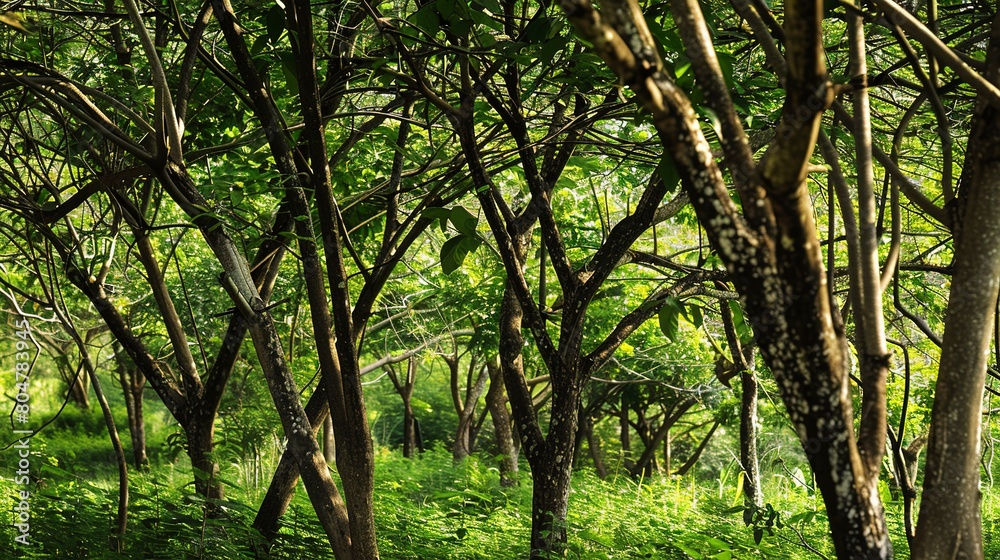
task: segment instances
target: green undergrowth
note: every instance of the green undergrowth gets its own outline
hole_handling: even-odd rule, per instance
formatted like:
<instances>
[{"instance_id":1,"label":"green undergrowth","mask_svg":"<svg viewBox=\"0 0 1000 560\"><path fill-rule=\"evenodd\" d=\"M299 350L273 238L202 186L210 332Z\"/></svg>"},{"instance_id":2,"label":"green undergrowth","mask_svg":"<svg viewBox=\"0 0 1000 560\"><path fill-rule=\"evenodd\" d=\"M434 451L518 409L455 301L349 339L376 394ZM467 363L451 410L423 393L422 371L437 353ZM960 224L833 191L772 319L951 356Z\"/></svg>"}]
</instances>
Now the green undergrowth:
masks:
<instances>
[{"instance_id":1,"label":"green undergrowth","mask_svg":"<svg viewBox=\"0 0 1000 560\"><path fill-rule=\"evenodd\" d=\"M766 559L833 558L821 501L804 485L791 484L784 476L765 481L769 505L754 514L752 526L745 525L739 479L698 480L694 477L635 479L615 471L602 481L590 469L581 469L574 478L567 532L569 536L568 558ZM128 531L120 553L109 551L117 497L117 479L79 476L43 456L34 459L41 469L32 482L30 547L15 547L11 507L3 507L0 531L0 558L252 558L260 536L250 527L264 487L248 489L225 479L227 499L218 504L226 514L218 519L204 516L204 502L195 495L183 469L160 466L152 474L132 472ZM495 559L527 557L530 526L531 482L526 472L521 473L519 486L502 487L494 458L477 455L455 466L447 450L431 450L411 460L384 449L378 451L374 502L381 555L388 559ZM264 557L298 559L332 557L322 531L316 523L306 495L300 489L283 521L278 538ZM987 551L997 552L993 539L1000 506L988 492L984 501L984 525ZM909 557L900 527L890 521L898 558ZM5 501L10 505L17 489L7 477L0 484ZM896 517L898 504L888 503L890 518Z\"/></svg>"}]
</instances>

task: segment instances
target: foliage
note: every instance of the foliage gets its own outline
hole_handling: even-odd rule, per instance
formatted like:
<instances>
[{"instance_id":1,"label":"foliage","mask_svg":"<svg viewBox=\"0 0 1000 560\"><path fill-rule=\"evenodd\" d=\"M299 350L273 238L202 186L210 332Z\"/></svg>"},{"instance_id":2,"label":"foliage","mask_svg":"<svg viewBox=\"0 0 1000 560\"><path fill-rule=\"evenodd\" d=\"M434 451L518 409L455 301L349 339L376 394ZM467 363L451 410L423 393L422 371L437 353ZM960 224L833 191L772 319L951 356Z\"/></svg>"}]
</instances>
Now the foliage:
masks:
<instances>
[{"instance_id":1,"label":"foliage","mask_svg":"<svg viewBox=\"0 0 1000 560\"><path fill-rule=\"evenodd\" d=\"M777 530L775 538L767 538L758 546L739 516L728 512L735 487L727 487L722 497L710 481L698 483L674 479L635 481L624 475L602 481L586 469L576 475L568 529L572 537L572 556L584 558L683 558L718 558L721 550L731 550L735 558L816 558L801 548L799 534L813 542L823 542L823 527L809 519L795 521L793 514L812 508L813 497L797 492L784 493L780 506L796 530ZM115 497L114 483L107 479L85 479L53 466L44 467L45 485L39 488L33 507L32 534L36 547L15 550L10 558L253 558L253 543L262 544L252 527L254 494L237 485L229 486L221 518L205 518L202 504L180 470L168 478L147 474L133 474L132 503L128 535L123 554L106 552ZM389 559L524 558L530 519L530 479L524 476L521 487L503 488L490 456L475 455L456 467L447 448L437 446L412 461L386 449L379 450L376 471L376 520L380 527L380 552ZM325 558L323 537L303 495L299 492L270 550L270 558ZM2 536L8 547L9 524ZM5 492L12 486L6 480L1 487Z\"/></svg>"}]
</instances>

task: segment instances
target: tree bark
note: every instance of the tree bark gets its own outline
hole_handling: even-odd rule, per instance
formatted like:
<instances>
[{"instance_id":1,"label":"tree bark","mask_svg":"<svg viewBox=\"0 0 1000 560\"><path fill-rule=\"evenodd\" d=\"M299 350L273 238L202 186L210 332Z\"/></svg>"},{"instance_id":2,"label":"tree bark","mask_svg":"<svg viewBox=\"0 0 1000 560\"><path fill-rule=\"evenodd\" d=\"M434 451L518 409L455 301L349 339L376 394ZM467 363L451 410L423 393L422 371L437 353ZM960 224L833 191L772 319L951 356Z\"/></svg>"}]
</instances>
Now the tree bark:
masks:
<instances>
[{"instance_id":1,"label":"tree bark","mask_svg":"<svg viewBox=\"0 0 1000 560\"><path fill-rule=\"evenodd\" d=\"M328 415L323 422L323 430L322 434L323 440L323 449L324 457L328 464L335 464L336 458L336 447L332 418Z\"/></svg>"},{"instance_id":2,"label":"tree bark","mask_svg":"<svg viewBox=\"0 0 1000 560\"><path fill-rule=\"evenodd\" d=\"M854 438L851 400L848 391L847 343L839 313L832 309L806 181L823 110L833 101L834 91L826 72L822 29L823 7L821 0L794 0L785 3L784 27L787 67L784 86L787 94L776 136L758 168L752 159L741 124L733 109L699 4L689 0L675 0L672 4L685 46L693 57L696 80L722 123L725 155L742 202L742 210L733 203L727 185L705 139L690 101L662 71L663 65L635 0L606 0L599 14L587 0L562 0L561 5L576 28L652 114L652 120L714 248L726 266L754 328L761 351L773 373L823 496L837 553L844 558L888 558L892 554L884 519L884 512Z\"/></svg>"},{"instance_id":3,"label":"tree bark","mask_svg":"<svg viewBox=\"0 0 1000 560\"><path fill-rule=\"evenodd\" d=\"M392 365L388 363L384 366L397 392L401 396L403 407L403 454L405 458L412 458L415 451L422 451L422 446L418 443L417 423L411 403L418 361L417 356L410 356L408 361L406 377L402 381L398 378Z\"/></svg>"},{"instance_id":4,"label":"tree bark","mask_svg":"<svg viewBox=\"0 0 1000 560\"><path fill-rule=\"evenodd\" d=\"M126 404L127 419L132 447L134 464L137 470L144 471L148 469L149 461L147 453L145 428L143 410L143 390L145 386L145 379L140 371L132 364L119 343L115 341L113 345L113 353Z\"/></svg>"},{"instance_id":5,"label":"tree bark","mask_svg":"<svg viewBox=\"0 0 1000 560\"><path fill-rule=\"evenodd\" d=\"M959 196L964 202L956 226L955 272L952 279L928 444L922 497L913 550L913 559L961 558L983 559L979 481L982 401L1000 278L1000 191L1000 108L985 95L980 94L973 119ZM986 59L988 63L986 78L1000 86L1000 18L999 14L994 20Z\"/></svg>"},{"instance_id":6,"label":"tree bark","mask_svg":"<svg viewBox=\"0 0 1000 560\"><path fill-rule=\"evenodd\" d=\"M477 402L484 389L488 373L485 365L481 365L475 356L471 357L465 381L465 396L461 398L461 388L459 384L459 357L457 353L453 357L445 357L451 373L451 390L454 404L458 418L455 439L453 446L453 460L458 462L470 455L473 449Z\"/></svg>"},{"instance_id":7,"label":"tree bark","mask_svg":"<svg viewBox=\"0 0 1000 560\"><path fill-rule=\"evenodd\" d=\"M253 522L253 528L260 532L266 541L271 541L277 534L279 518L284 514L288 507L299 479L299 473L296 461L290 449L286 448L283 453ZM305 411L315 437L315 428L325 423L325 419L329 416L329 403L321 384L306 403Z\"/></svg>"},{"instance_id":8,"label":"tree bark","mask_svg":"<svg viewBox=\"0 0 1000 560\"><path fill-rule=\"evenodd\" d=\"M740 338L737 332L732 311L727 301L720 301L720 309L726 335L734 365L740 376L741 385L740 434L740 460L744 475L744 502L747 507L744 513L744 521L749 524L753 514L753 509L764 506L757 450L757 410L758 384L753 368L753 346L743 348Z\"/></svg>"},{"instance_id":9,"label":"tree bark","mask_svg":"<svg viewBox=\"0 0 1000 560\"><path fill-rule=\"evenodd\" d=\"M536 460L531 462L533 483L532 506L531 559L537 559L564 556L567 542L566 523L575 444L578 431L578 418L581 394L580 388L569 387L564 391L554 391L551 412L549 431L544 452L535 456Z\"/></svg>"},{"instance_id":10,"label":"tree bark","mask_svg":"<svg viewBox=\"0 0 1000 560\"><path fill-rule=\"evenodd\" d=\"M486 362L490 377L490 384L486 397L486 403L492 419L498 454L500 458L499 466L501 487L510 487L518 484L518 450L515 444L511 423L510 413L507 408L507 398L498 361L491 360Z\"/></svg>"},{"instance_id":11,"label":"tree bark","mask_svg":"<svg viewBox=\"0 0 1000 560\"><path fill-rule=\"evenodd\" d=\"M594 433L594 424L590 416L587 416L582 419L585 424L583 431L585 434L587 443L593 463L595 471L599 478L604 479L607 477L607 469L604 460L602 451L597 438Z\"/></svg>"}]
</instances>

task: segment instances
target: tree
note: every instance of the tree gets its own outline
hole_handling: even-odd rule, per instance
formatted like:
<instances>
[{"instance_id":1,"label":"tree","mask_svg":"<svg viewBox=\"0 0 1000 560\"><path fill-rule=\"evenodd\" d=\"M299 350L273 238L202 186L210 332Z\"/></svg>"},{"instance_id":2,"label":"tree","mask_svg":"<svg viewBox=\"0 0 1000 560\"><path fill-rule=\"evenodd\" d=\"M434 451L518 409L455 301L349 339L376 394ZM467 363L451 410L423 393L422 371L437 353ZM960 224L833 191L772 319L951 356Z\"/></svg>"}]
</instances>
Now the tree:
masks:
<instances>
[{"instance_id":1,"label":"tree","mask_svg":"<svg viewBox=\"0 0 1000 560\"><path fill-rule=\"evenodd\" d=\"M927 452L927 461L921 505L914 545L914 558L938 558L944 556L979 558L983 557L979 486L980 472L979 463L982 404L991 337L997 310L996 300L1000 285L1000 269L994 256L1000 248L1000 227L997 212L1000 189L997 173L1000 169L1000 92L996 88L1000 83L1000 17L993 17L985 76L994 89L981 89L977 101L952 228L956 238L954 269L942 346L940 367Z\"/></svg>"},{"instance_id":2,"label":"tree","mask_svg":"<svg viewBox=\"0 0 1000 560\"><path fill-rule=\"evenodd\" d=\"M753 161L698 5L680 0L671 5L705 99L719 119L718 134L730 173L740 196L741 211L731 201L722 174L698 125L689 100L665 74L652 37L634 2L606 2L600 15L589 2L565 1L561 5L581 35L585 37L651 113L666 150L679 171L681 181L746 306L762 352L781 388L783 399L809 458L825 501L838 557L889 557L891 553L876 487L885 437L885 372L889 364L881 331L880 278L872 233L874 226L871 192L869 112L865 92L856 92L852 131L858 152L860 220L852 256L852 291L858 334L863 394L861 425L857 440L852 430L851 403L847 396L848 373L847 342L840 314L833 308L806 187L809 163L823 110L833 102L836 92L826 73L822 31L823 5L815 2L792 2L785 5L784 57L770 56L770 62L784 78L787 93L775 139L760 165ZM847 15L854 72L863 90L865 82L863 39L856 11ZM978 409L982 391L976 392L974 375L971 389L962 401ZM977 301L992 306L997 290L988 282ZM991 89L965 67L957 70L989 94ZM964 425L959 431L972 441L978 440L975 426ZM990 329L982 323L975 330L984 345ZM888 13L899 16L891 2L878 2ZM765 37L758 37L770 55L776 54ZM973 537L969 549L974 558L977 539ZM973 461L976 452L959 454Z\"/></svg>"},{"instance_id":3,"label":"tree","mask_svg":"<svg viewBox=\"0 0 1000 560\"><path fill-rule=\"evenodd\" d=\"M886 330L904 346L942 346L921 519L914 536L914 554L933 558L958 541L961 555L981 556L976 478L981 401L996 303L991 190L995 155L996 40L982 64L984 37L996 38L995 14L928 3L927 27L889 0L862 6L791 0L777 19L764 3L733 0L730 7L679 0L646 16L632 0L564 0L560 5L587 46L582 46L545 3L485 0L334 6L300 0L281 6L249 6L239 18L225 0L148 11L129 0L122 15L107 7L45 15L41 34L13 25L0 63L1 223L8 243L34 248L33 267L86 297L138 372L127 384L135 391L144 378L182 425L202 495L220 499L219 466L212 458L216 413L247 333L253 342L251 367L265 377L288 442L254 526L271 537L301 475L337 558L377 557L372 511L373 453L360 379L368 370L410 360L431 337L376 349L371 334L393 315L383 294L402 301L434 291L424 304L470 310L478 368L450 358L453 403L459 416L456 457L470 450L477 402L489 376L487 398L510 483L518 452L509 427L515 426L533 475L532 555L563 552L572 463L605 412L617 415L623 447L636 449L634 472L654 472L661 445L669 451L675 423L698 402L672 391L593 384L621 346L657 314L668 338L696 294L742 299L712 325L723 385L739 374L743 395L741 464L754 484L752 346L773 374L825 501L838 556L880 558L892 554L877 490L894 395ZM681 471L692 468L721 424L702 415ZM342 496L315 436L330 416ZM445 274L504 279L475 290L431 279L431 264ZM903 413L888 435L897 463L905 465L904 432L922 441ZM321 382L304 404L296 387L318 369ZM143 287L116 294L116 277L139 274ZM945 322L939 284L950 276L952 296ZM697 238L694 250L665 255L663 247ZM754 340L738 332L736 308L745 311ZM960 118L979 96L969 139ZM395 378L405 402L416 373ZM962 147L967 155L958 187L951 183ZM420 282L395 282L401 261ZM280 320L289 305L296 308L289 331ZM707 251L689 205L715 252ZM759 493L750 491L746 507L760 506ZM299 308L308 309L309 325L298 325ZM855 430L853 390L862 411ZM445 236L425 235L436 220ZM892 285L892 314L882 295ZM962 506L949 515L947 497Z\"/></svg>"}]
</instances>

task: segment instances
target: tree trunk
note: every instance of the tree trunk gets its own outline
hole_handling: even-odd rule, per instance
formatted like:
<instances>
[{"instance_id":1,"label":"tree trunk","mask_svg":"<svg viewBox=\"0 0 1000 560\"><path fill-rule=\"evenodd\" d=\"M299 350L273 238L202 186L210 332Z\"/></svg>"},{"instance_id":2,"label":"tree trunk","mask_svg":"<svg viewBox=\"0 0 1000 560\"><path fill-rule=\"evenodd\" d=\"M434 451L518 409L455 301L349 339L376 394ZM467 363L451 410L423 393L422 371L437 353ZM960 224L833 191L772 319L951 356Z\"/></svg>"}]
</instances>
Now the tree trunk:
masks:
<instances>
[{"instance_id":1,"label":"tree trunk","mask_svg":"<svg viewBox=\"0 0 1000 560\"><path fill-rule=\"evenodd\" d=\"M928 444L922 497L912 557L917 560L944 558L983 559L982 528L980 505L980 450L982 401L1000 278L1000 214L1000 107L981 94L976 106L961 185L959 218L955 223L955 272L952 279ZM987 55L987 79L1000 86L1000 14L994 19Z\"/></svg>"},{"instance_id":2,"label":"tree trunk","mask_svg":"<svg viewBox=\"0 0 1000 560\"><path fill-rule=\"evenodd\" d=\"M284 353L270 314L264 311L249 320L249 330L276 408L279 412L285 434L288 439L288 449L335 555L338 560L352 558L352 535L346 506L331 476L316 439L317 427L313 428L299 399L296 385L284 360Z\"/></svg>"},{"instance_id":3,"label":"tree trunk","mask_svg":"<svg viewBox=\"0 0 1000 560\"><path fill-rule=\"evenodd\" d=\"M462 460L472 453L474 445L476 412L478 400L484 388L488 375L487 368L481 365L474 355L471 359L465 381L466 382L464 399L460 399L461 390L459 386L458 365L458 358L456 354L454 366L450 360L449 365L452 370L452 394L458 418L458 422L453 449L453 459L457 462Z\"/></svg>"},{"instance_id":4,"label":"tree trunk","mask_svg":"<svg viewBox=\"0 0 1000 560\"><path fill-rule=\"evenodd\" d=\"M119 474L119 481L118 504L116 518L115 533L109 539L109 549L115 552L122 552L124 548L124 539L127 527L127 519L129 498L127 461L118 430L115 424L111 408L103 391L96 369L87 349L86 345L72 325L71 321L60 308L56 307L55 312L66 330L73 338L78 348L82 358L82 366L93 387L104 418L109 437L113 447Z\"/></svg>"},{"instance_id":5,"label":"tree trunk","mask_svg":"<svg viewBox=\"0 0 1000 560\"><path fill-rule=\"evenodd\" d=\"M621 450L623 457L623 465L626 471L632 472L635 464L631 456L631 441L630 434L631 426L629 420L629 406L626 397L626 391L623 391L620 398L619 409L619 421L620 443Z\"/></svg>"},{"instance_id":6,"label":"tree trunk","mask_svg":"<svg viewBox=\"0 0 1000 560\"><path fill-rule=\"evenodd\" d=\"M490 385L486 397L486 403L492 419L498 454L500 461L499 465L501 486L510 487L518 484L518 450L515 444L511 423L510 413L507 408L507 399L498 361L490 360L487 364L490 376Z\"/></svg>"},{"instance_id":7,"label":"tree trunk","mask_svg":"<svg viewBox=\"0 0 1000 560\"><path fill-rule=\"evenodd\" d=\"M661 425L656 433L646 437L645 448L643 453L635 463L630 471L634 476L652 476L655 464L654 460L659 447L660 443L668 438L671 429L690 408L698 402L695 398L689 398L677 404L669 411L669 415L665 414ZM665 472L670 473L668 464Z\"/></svg>"},{"instance_id":8,"label":"tree trunk","mask_svg":"<svg viewBox=\"0 0 1000 560\"><path fill-rule=\"evenodd\" d=\"M146 445L146 437L143 410L143 392L145 385L145 379L140 370L134 366L119 343L115 341L113 345L114 358L126 405L127 419L136 470L143 471L148 469L149 463Z\"/></svg>"},{"instance_id":9,"label":"tree trunk","mask_svg":"<svg viewBox=\"0 0 1000 560\"><path fill-rule=\"evenodd\" d=\"M600 55L647 110L714 249L724 263L748 313L763 356L771 368L823 496L837 553L842 558L889 558L892 554L880 499L854 437L852 407L848 389L848 348L841 319L832 306L806 181L823 111L836 96L826 71L823 37L823 2L819 0L792 0L784 4L785 101L775 139L758 167L736 113L699 4L693 0L672 0L671 5L699 87L719 118L723 150L742 204L737 207L699 124L690 100L658 69L663 66L637 3L629 0L608 19L598 18L589 2L565 0L561 5L580 35L591 41Z\"/></svg>"},{"instance_id":10,"label":"tree trunk","mask_svg":"<svg viewBox=\"0 0 1000 560\"><path fill-rule=\"evenodd\" d=\"M184 427L188 446L188 453L194 472L196 493L210 500L221 499L224 495L222 483L219 477L219 465L212 457L214 430L214 417L207 419L201 417L191 418L188 425ZM209 506L209 512L215 509Z\"/></svg>"},{"instance_id":11,"label":"tree trunk","mask_svg":"<svg viewBox=\"0 0 1000 560\"><path fill-rule=\"evenodd\" d=\"M664 439L664 470L668 473L672 472L672 437L669 429Z\"/></svg>"},{"instance_id":12,"label":"tree trunk","mask_svg":"<svg viewBox=\"0 0 1000 560\"><path fill-rule=\"evenodd\" d=\"M720 425L720 422L715 421L709 431L691 456L674 474L684 477L697 462L703 453L714 434Z\"/></svg>"},{"instance_id":13,"label":"tree trunk","mask_svg":"<svg viewBox=\"0 0 1000 560\"><path fill-rule=\"evenodd\" d=\"M586 424L584 430L588 447L589 448L595 471L599 478L604 479L607 477L607 471L600 446L594 432L594 423L589 415L582 418L582 422Z\"/></svg>"},{"instance_id":14,"label":"tree trunk","mask_svg":"<svg viewBox=\"0 0 1000 560\"><path fill-rule=\"evenodd\" d=\"M570 387L563 391L554 391L552 405L549 432L544 453L536 455L536 460L532 461L530 455L533 483L532 506L531 559L560 557L564 556L567 540L566 526L575 442L578 431L580 388Z\"/></svg>"},{"instance_id":15,"label":"tree trunk","mask_svg":"<svg viewBox=\"0 0 1000 560\"><path fill-rule=\"evenodd\" d=\"M260 532L266 541L271 541L277 534L279 519L287 510L299 479L299 474L294 457L290 450L286 448L282 455L253 523L253 528ZM325 420L329 415L328 399L321 385L314 392L307 403L305 409L310 426L315 427L326 423Z\"/></svg>"},{"instance_id":16,"label":"tree trunk","mask_svg":"<svg viewBox=\"0 0 1000 560\"><path fill-rule=\"evenodd\" d=\"M323 430L322 434L323 442L323 449L324 457L328 464L334 464L336 460L336 445L332 418L328 415L323 422Z\"/></svg>"},{"instance_id":17,"label":"tree trunk","mask_svg":"<svg viewBox=\"0 0 1000 560\"><path fill-rule=\"evenodd\" d=\"M411 355L408 360L406 377L401 379L397 375L392 363L383 366L393 384L395 389L402 399L403 409L403 454L405 458L412 458L415 451L422 451L422 445L419 441L418 430L418 424L411 404L415 381L418 359L415 355Z\"/></svg>"},{"instance_id":18,"label":"tree trunk","mask_svg":"<svg viewBox=\"0 0 1000 560\"><path fill-rule=\"evenodd\" d=\"M744 487L745 505L755 507L763 507L763 497L761 484L757 446L757 406L758 386L754 371L749 369L741 371L741 383L742 389L740 419L740 457L744 475Z\"/></svg>"},{"instance_id":19,"label":"tree trunk","mask_svg":"<svg viewBox=\"0 0 1000 560\"><path fill-rule=\"evenodd\" d=\"M761 486L757 448L757 411L758 383L753 369L754 359L753 346L743 347L735 323L729 301L720 301L720 310L726 335L735 369L739 372L741 383L740 436L740 459L744 477L744 502L747 507L744 513L744 521L749 524L753 515L753 509L763 506L763 498Z\"/></svg>"},{"instance_id":20,"label":"tree trunk","mask_svg":"<svg viewBox=\"0 0 1000 560\"><path fill-rule=\"evenodd\" d=\"M410 399L404 396L403 445L403 456L406 458L412 458L418 449L416 429L416 421Z\"/></svg>"},{"instance_id":21,"label":"tree trunk","mask_svg":"<svg viewBox=\"0 0 1000 560\"><path fill-rule=\"evenodd\" d=\"M88 396L89 382L85 371L81 368L75 371L69 368L72 373L68 376L66 380L69 386L69 398L76 406L82 410L89 410L89 400Z\"/></svg>"}]
</instances>

